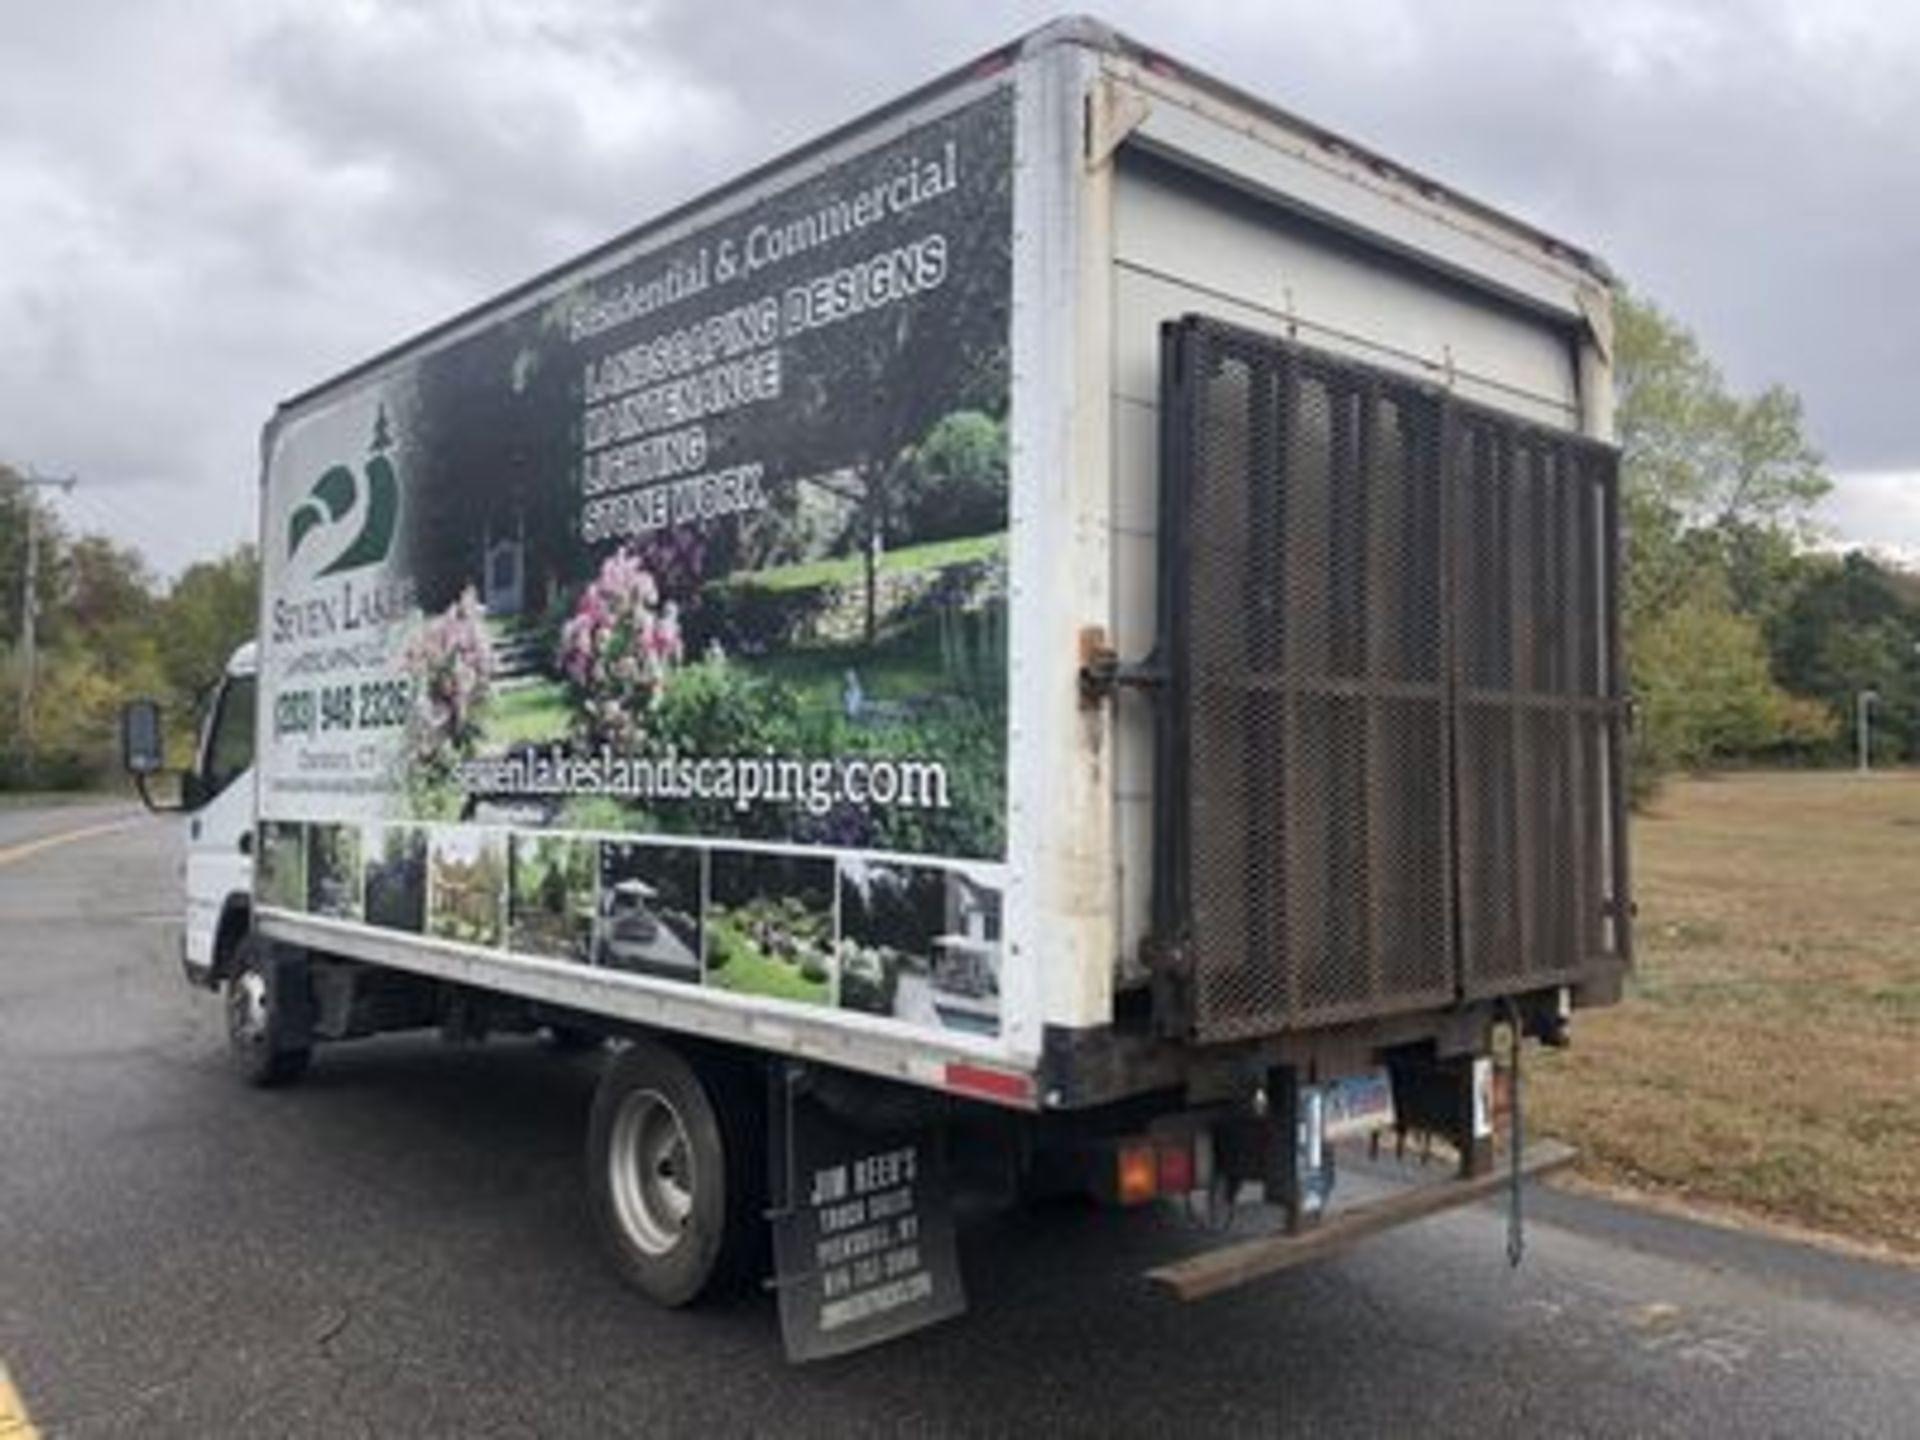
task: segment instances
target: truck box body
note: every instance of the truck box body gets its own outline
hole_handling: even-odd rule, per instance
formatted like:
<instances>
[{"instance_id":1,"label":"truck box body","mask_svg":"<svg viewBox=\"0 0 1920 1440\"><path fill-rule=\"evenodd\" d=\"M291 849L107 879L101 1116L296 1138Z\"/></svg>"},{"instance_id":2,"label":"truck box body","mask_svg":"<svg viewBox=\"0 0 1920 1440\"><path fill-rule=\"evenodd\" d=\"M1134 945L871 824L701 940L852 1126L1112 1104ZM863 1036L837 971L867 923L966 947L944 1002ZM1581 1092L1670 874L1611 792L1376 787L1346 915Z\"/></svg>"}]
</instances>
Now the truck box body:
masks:
<instances>
[{"instance_id":1,"label":"truck box body","mask_svg":"<svg viewBox=\"0 0 1920 1440\"><path fill-rule=\"evenodd\" d=\"M1608 999L1627 960L1607 277L1582 253L1083 21L1044 30L285 404L263 438L258 924L269 938L632 1023L709 1036L1025 1108L1073 1108L1179 1082L1222 1057L1445 1039L1449 1024L1511 998Z\"/></svg>"}]
</instances>

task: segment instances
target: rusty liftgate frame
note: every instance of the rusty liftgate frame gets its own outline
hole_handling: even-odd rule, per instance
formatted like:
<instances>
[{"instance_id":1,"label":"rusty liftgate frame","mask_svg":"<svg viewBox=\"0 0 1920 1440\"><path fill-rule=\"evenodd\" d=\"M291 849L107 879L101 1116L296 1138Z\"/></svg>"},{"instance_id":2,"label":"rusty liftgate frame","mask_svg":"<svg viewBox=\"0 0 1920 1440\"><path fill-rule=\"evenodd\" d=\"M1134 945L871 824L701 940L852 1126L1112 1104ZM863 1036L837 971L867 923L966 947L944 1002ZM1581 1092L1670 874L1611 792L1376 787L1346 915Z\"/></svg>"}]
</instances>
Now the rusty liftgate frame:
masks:
<instances>
[{"instance_id":1,"label":"rusty liftgate frame","mask_svg":"<svg viewBox=\"0 0 1920 1440\"><path fill-rule=\"evenodd\" d=\"M1158 713L1153 946L1161 1029L1200 1042L1246 1039L1578 983L1626 962L1622 682L1618 655L1618 459L1612 448L1476 406L1397 375L1197 316L1163 326L1160 654L1168 686Z\"/></svg>"}]
</instances>

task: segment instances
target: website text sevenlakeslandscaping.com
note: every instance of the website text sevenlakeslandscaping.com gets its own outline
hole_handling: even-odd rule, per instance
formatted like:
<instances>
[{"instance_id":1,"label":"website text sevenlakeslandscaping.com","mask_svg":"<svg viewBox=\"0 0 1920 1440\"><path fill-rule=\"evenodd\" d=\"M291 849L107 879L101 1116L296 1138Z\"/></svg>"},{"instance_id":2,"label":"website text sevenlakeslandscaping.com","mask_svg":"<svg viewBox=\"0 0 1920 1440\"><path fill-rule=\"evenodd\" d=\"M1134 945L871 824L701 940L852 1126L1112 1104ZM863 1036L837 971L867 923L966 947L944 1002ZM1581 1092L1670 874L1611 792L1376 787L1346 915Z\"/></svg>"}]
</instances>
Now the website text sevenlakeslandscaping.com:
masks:
<instances>
[{"instance_id":1,"label":"website text sevenlakeslandscaping.com","mask_svg":"<svg viewBox=\"0 0 1920 1440\"><path fill-rule=\"evenodd\" d=\"M454 783L467 794L600 795L635 801L722 801L743 813L758 805L798 805L811 815L825 815L839 802L907 809L950 809L946 763L927 759L846 757L808 760L777 756L651 757L623 755L603 745L597 753L579 757L560 748L462 760L454 769Z\"/></svg>"}]
</instances>

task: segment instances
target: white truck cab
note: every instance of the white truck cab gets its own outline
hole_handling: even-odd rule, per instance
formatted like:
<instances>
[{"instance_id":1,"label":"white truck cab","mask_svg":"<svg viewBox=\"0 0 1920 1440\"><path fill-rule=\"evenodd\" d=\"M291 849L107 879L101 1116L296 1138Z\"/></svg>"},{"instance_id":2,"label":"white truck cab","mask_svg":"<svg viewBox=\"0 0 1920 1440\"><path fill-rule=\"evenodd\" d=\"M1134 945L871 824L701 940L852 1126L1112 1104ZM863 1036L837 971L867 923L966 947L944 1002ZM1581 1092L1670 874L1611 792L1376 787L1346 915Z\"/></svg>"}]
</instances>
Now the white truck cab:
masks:
<instances>
[{"instance_id":1,"label":"white truck cab","mask_svg":"<svg viewBox=\"0 0 1920 1440\"><path fill-rule=\"evenodd\" d=\"M192 767L182 784L184 860L186 903L183 962L189 981L211 989L225 977L235 949L248 930L250 921L255 790L256 646L251 640L234 650L208 706L195 747Z\"/></svg>"}]
</instances>

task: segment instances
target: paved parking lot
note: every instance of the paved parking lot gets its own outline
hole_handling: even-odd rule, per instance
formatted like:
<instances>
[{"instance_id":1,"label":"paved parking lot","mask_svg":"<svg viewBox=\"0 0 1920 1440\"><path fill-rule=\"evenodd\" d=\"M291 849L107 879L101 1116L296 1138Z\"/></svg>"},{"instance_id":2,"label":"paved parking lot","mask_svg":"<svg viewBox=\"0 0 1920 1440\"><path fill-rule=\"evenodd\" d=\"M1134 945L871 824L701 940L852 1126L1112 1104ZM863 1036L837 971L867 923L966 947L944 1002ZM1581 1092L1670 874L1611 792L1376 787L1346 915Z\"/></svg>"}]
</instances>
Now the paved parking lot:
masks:
<instances>
[{"instance_id":1,"label":"paved parking lot","mask_svg":"<svg viewBox=\"0 0 1920 1440\"><path fill-rule=\"evenodd\" d=\"M973 1312L958 1323L846 1360L798 1369L784 1363L769 1301L664 1315L619 1288L599 1262L587 1224L580 1152L595 1063L515 1040L470 1050L402 1036L321 1053L305 1086L279 1094L245 1091L223 1071L215 1001L184 986L177 969L177 857L167 823L148 819L30 851L37 838L130 819L129 811L0 812L0 1360L46 1436L1098 1433L1914 1435L1920 1384L1920 1275L1570 1197L1539 1195L1525 1268L1509 1273L1497 1209L1463 1211L1378 1240L1343 1258L1192 1307L1149 1294L1138 1275L1151 1261L1204 1244L1169 1220L1056 1211L975 1215L961 1237Z\"/></svg>"}]
</instances>

